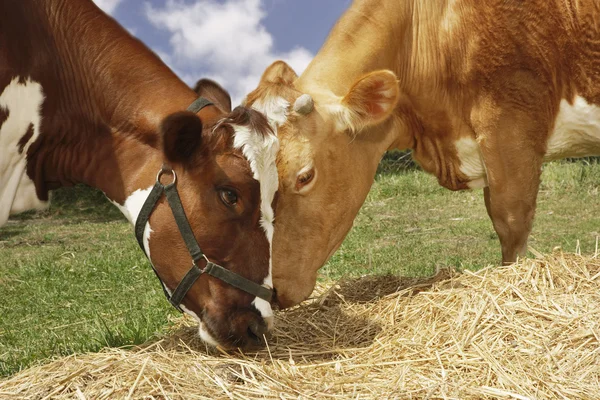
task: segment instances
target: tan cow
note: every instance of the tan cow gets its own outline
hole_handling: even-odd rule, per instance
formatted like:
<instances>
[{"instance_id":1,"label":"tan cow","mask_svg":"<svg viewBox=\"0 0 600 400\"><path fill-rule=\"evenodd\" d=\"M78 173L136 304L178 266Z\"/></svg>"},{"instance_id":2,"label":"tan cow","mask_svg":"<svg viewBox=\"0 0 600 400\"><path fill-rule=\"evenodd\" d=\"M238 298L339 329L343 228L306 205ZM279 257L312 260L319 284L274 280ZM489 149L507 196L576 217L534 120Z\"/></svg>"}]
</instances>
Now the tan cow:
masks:
<instances>
[{"instance_id":1,"label":"tan cow","mask_svg":"<svg viewBox=\"0 0 600 400\"><path fill-rule=\"evenodd\" d=\"M305 299L314 287L317 271L341 244L369 190L382 155L389 149L412 149L414 159L442 185L452 190L483 188L487 209L501 242L503 262L510 263L525 252L535 210L542 163L547 160L600 154L600 1L542 0L520 1L494 0L356 0L335 26L326 42L300 78L284 62L276 62L265 71L258 88L248 95L245 103L266 113L277 130L282 145L278 158L280 185L273 249L273 278L280 306L289 307Z\"/></svg>"}]
</instances>

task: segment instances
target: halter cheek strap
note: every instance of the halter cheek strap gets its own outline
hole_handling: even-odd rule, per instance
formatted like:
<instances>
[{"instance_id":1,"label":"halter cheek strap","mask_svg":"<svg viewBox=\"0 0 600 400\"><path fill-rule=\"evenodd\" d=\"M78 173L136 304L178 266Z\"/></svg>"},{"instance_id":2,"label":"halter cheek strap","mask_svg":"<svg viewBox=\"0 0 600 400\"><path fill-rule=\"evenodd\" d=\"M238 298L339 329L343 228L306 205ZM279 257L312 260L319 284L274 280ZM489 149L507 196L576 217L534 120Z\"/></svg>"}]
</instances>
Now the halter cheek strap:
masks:
<instances>
[{"instance_id":1,"label":"halter cheek strap","mask_svg":"<svg viewBox=\"0 0 600 400\"><path fill-rule=\"evenodd\" d=\"M143 252L147 255L143 241L143 236L146 225L158 201L165 194L179 230L192 259L192 266L171 294L151 263L152 268L161 283L165 296L176 309L182 311L180 305L187 293L200 276L204 273L219 279L228 284L250 294L269 302L271 301L273 291L209 261L200 248L196 240L182 205L176 186L176 173L169 167L164 164L157 176L156 182L141 209L135 224L135 232L136 238ZM206 99L200 97L188 107L188 111L196 113L212 103ZM161 184L161 178L164 173L174 176L172 182L166 185ZM197 265L203 258L206 262L206 266L201 270Z\"/></svg>"}]
</instances>

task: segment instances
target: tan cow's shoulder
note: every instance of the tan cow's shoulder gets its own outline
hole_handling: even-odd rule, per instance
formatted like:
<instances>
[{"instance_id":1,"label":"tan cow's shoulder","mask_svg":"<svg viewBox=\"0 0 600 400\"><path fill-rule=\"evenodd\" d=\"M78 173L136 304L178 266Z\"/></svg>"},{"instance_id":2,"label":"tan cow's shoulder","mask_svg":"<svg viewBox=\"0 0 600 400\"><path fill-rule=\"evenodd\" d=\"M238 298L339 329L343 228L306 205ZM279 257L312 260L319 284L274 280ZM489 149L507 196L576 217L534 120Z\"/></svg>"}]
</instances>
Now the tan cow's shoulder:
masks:
<instances>
[{"instance_id":1,"label":"tan cow's shoulder","mask_svg":"<svg viewBox=\"0 0 600 400\"><path fill-rule=\"evenodd\" d=\"M579 148L572 138L549 138L553 133L553 125L559 114L572 119L584 112L590 112L600 101L599 61L600 41L600 5L597 1L575 2L560 0L537 0L526 2L455 0L446 2L446 8L430 2L417 1L418 11L412 15L421 15L411 22L413 39L408 53L404 53L397 69L402 90L410 100L413 114L417 116L419 126L410 130L415 136L414 158L428 171L437 176L441 185L452 189L485 186L485 170L478 144L488 139L489 127L513 115L522 115L536 121L537 129L532 129L519 140L536 142L541 153L545 152L547 143L553 152L562 154L556 144L565 143ZM400 110L400 118L407 118L407 112ZM588 108L577 107L583 101Z\"/></svg>"}]
</instances>

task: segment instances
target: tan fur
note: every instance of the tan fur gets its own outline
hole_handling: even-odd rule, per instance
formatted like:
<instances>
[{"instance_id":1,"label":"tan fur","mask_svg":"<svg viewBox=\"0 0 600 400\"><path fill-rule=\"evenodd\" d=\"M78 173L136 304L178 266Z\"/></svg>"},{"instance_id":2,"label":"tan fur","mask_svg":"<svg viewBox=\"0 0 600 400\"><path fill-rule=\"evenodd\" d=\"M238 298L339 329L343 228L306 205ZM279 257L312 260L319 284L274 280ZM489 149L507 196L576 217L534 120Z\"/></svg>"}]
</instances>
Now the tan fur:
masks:
<instances>
[{"instance_id":1,"label":"tan fur","mask_svg":"<svg viewBox=\"0 0 600 400\"><path fill-rule=\"evenodd\" d=\"M533 218L541 167L562 99L572 104L578 95L590 104L600 105L600 4L597 0L533 0L529 1L481 0L355 0L333 29L324 45L302 76L290 84L291 70L279 62L248 97L248 104L269 96L281 96L292 104L299 95L307 92L315 99L315 111L305 116L293 116L277 131L282 143L279 159L280 186L274 242L273 279L282 307L296 304L308 296L314 285L317 271L342 242L371 186L378 162L385 151L394 148L412 148L414 157L426 171L435 175L441 185L453 190L467 189L474 178L464 174L456 146L462 138L477 145L474 161L482 159L487 176L476 181L490 185L484 191L488 211L500 238L503 262L511 262L525 250ZM363 76L377 70L390 70L398 79L399 92L391 101L396 104L393 116L382 121L375 118L372 98L352 89ZM335 122L341 106L359 115L367 109L367 118L353 139ZM297 172L313 162L317 176L309 191L297 193L295 183ZM578 151L578 155L600 154L599 143Z\"/></svg>"}]
</instances>

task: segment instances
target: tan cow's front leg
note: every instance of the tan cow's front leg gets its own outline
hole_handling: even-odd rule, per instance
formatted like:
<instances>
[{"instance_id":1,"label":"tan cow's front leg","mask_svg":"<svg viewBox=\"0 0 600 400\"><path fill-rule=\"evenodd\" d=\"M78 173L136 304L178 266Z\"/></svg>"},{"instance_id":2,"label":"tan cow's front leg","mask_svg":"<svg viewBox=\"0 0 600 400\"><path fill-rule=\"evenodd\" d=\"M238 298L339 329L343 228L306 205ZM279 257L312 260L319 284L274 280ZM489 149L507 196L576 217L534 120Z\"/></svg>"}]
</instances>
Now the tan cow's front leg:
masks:
<instances>
[{"instance_id":1,"label":"tan cow's front leg","mask_svg":"<svg viewBox=\"0 0 600 400\"><path fill-rule=\"evenodd\" d=\"M484 188L484 197L487 210L500 241L502 252L502 260L503 264L509 264L515 262L518 256L524 256L527 251L527 241L532 228L536 205L537 183L528 188L523 187L519 188L517 184L513 184L509 189L513 194L503 192L495 188L489 187ZM517 198L518 191L524 196L521 200Z\"/></svg>"},{"instance_id":2,"label":"tan cow's front leg","mask_svg":"<svg viewBox=\"0 0 600 400\"><path fill-rule=\"evenodd\" d=\"M512 118L496 120L491 125L496 129L482 130L479 142L487 174L488 186L484 190L484 197L487 210L500 241L502 250L502 263L507 264L515 262L518 256L524 256L527 251L527 241L532 228L543 159L543 146L546 129L540 122L512 112Z\"/></svg>"}]
</instances>

